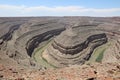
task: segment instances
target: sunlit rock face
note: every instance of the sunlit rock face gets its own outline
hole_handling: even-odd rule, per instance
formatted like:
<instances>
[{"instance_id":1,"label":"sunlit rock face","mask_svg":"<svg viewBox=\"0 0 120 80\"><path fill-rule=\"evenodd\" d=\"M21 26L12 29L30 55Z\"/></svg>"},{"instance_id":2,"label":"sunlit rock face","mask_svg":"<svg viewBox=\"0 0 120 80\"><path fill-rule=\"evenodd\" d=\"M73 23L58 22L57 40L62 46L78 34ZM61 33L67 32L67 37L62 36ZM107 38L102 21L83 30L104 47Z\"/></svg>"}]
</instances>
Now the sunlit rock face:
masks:
<instances>
[{"instance_id":1,"label":"sunlit rock face","mask_svg":"<svg viewBox=\"0 0 120 80\"><path fill-rule=\"evenodd\" d=\"M80 26L81 27L75 27L75 26L68 28L59 35L55 37L53 41L49 47L44 51L43 56L48 62L58 67L62 67L75 64L84 64L85 62L85 61L89 60L89 59L95 48L101 45L106 43L107 41L107 37L106 33L105 33L101 30L97 31L98 28L92 24L87 24L86 27L88 27L88 28L84 28ZM89 28L90 25L93 27L91 28Z\"/></svg>"},{"instance_id":2,"label":"sunlit rock face","mask_svg":"<svg viewBox=\"0 0 120 80\"><path fill-rule=\"evenodd\" d=\"M120 40L120 25L119 27L120 22L118 18L117 19L113 17L114 18L92 17L37 17L31 17L27 18L0 18L0 51L4 54L0 54L2 56L2 60L0 61L6 61L6 58L8 62L5 63L9 63L9 61L25 66L34 66L39 63L35 60L34 61L34 56L37 49L40 50L44 46L50 41L50 45L46 46L44 50L40 53L38 54L42 54L41 56L46 62L47 63L53 65L57 67L65 67L70 65L79 64L81 65L90 60L94 53L94 51L99 51L103 52L102 57L100 60L102 62L119 62L120 52L120 44L119 46ZM105 51L98 50L100 46L106 45L106 44L110 42L110 47L105 47ZM42 66L44 65L39 64Z\"/></svg>"}]
</instances>

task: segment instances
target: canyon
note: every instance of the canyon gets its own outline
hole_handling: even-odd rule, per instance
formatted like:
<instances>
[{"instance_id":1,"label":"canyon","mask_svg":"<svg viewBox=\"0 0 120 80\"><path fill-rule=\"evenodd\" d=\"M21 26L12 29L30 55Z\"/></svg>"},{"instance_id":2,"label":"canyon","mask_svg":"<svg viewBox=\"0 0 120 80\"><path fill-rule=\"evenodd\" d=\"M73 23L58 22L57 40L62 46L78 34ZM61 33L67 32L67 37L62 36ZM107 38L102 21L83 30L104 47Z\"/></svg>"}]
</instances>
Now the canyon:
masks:
<instances>
[{"instance_id":1,"label":"canyon","mask_svg":"<svg viewBox=\"0 0 120 80\"><path fill-rule=\"evenodd\" d=\"M86 17L78 16L74 17L70 16L68 17L1 17L0 20L0 79L3 80L15 79L16 80L28 80L26 77L30 72L35 74L34 79L29 76L29 80L43 80L47 80L42 78L45 76L48 77L48 80L63 80L63 79L59 79L55 78L56 79L49 78L48 73L54 75L54 74L58 76L67 73L68 75L72 75L72 73L66 72L63 70L72 71L71 69L75 69L76 73L74 74L79 73L76 70L80 71L85 70L92 71L94 76L91 77L90 71L86 78L82 78L82 71L78 78L81 78L81 80L120 80L120 68L119 70L120 64L120 18L118 17ZM112 70L113 67L117 71L114 71L111 76L108 74L112 73L107 73L105 72ZM75 75L71 78L65 79L66 80L75 80ZM94 72L99 65L99 69L98 73L94 73ZM11 72L14 68L16 72L16 74ZM99 79L99 78L103 73L104 71L105 75ZM36 74L37 75L42 77L36 77L36 79L35 78ZM110 70L106 69L109 65ZM11 75L10 74L14 74L15 78ZM100 71L100 69L105 69L105 70ZM26 75L22 75L23 73L25 74L26 72ZM42 73L45 73L43 77ZM63 74L60 73L62 70ZM9 74L6 73L7 70ZM83 73L84 76L86 74L84 73ZM58 74L56 73L54 72L58 72ZM92 68L90 67L93 66ZM82 68L87 68L85 69ZM23 70L24 72L21 71Z\"/></svg>"}]
</instances>

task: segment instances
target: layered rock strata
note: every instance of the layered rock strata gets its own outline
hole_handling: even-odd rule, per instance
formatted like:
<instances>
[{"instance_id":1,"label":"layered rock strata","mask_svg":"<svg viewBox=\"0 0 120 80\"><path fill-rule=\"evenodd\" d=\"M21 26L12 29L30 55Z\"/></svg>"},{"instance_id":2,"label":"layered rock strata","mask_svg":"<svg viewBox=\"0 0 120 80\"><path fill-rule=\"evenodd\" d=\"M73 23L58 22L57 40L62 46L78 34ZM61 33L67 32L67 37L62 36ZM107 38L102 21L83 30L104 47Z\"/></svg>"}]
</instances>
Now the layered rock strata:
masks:
<instances>
[{"instance_id":1,"label":"layered rock strata","mask_svg":"<svg viewBox=\"0 0 120 80\"><path fill-rule=\"evenodd\" d=\"M107 42L107 38L106 34L101 32L101 31L96 32L96 35L94 31L94 30L90 30L92 31L85 34L81 33L85 35L81 35L78 30L78 33L76 30L76 32L71 29L67 29L67 30L63 32L58 36L55 38L54 39L50 46L43 52L43 57L50 63L58 67L62 67L75 64L84 64L85 62L85 61L89 60L90 57L95 48L101 45L106 43ZM83 36L86 35L85 38L87 39L83 39L82 36ZM91 34L91 35L87 37L87 35L86 34ZM94 32L94 35L93 33Z\"/></svg>"},{"instance_id":2,"label":"layered rock strata","mask_svg":"<svg viewBox=\"0 0 120 80\"><path fill-rule=\"evenodd\" d=\"M20 17L14 18L10 17L12 18L0 18L0 60L4 62L4 61L13 62L13 61L21 65L26 66L30 66L32 62L34 66L35 61L30 58L34 57L32 55L35 51L35 50L40 48L45 45L47 41L51 40L51 44L46 48L42 54L42 57L46 59L50 64L53 63L53 65L60 66L66 66L76 64L82 64L86 62L84 61L88 61L91 56L91 55L96 48L106 43L107 42L112 41L114 42L112 42L114 46L105 51L102 62L106 62L104 61L107 60L107 62L111 62L112 61L116 62L120 61L119 59L120 53L119 48L120 30L119 23L120 25L119 16L118 18L114 17L110 18L96 17L37 17L31 17L27 18L23 17L19 18ZM67 31L64 31L66 27L71 26L72 26L72 29L67 29ZM110 58L112 59L107 59L105 58ZM113 61L112 58L114 59Z\"/></svg>"}]
</instances>

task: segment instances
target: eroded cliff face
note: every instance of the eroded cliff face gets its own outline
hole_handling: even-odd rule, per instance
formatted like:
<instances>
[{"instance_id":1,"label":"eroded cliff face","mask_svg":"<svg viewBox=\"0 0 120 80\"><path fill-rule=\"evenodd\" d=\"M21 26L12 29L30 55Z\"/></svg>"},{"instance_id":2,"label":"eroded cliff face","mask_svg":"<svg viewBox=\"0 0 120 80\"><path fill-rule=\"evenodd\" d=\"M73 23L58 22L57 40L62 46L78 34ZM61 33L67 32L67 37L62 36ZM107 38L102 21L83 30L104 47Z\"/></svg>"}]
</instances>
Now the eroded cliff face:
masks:
<instances>
[{"instance_id":1,"label":"eroded cliff face","mask_svg":"<svg viewBox=\"0 0 120 80\"><path fill-rule=\"evenodd\" d=\"M76 64L80 64L79 65L83 64L87 61L88 61L91 56L91 55L95 49L96 48L106 43L107 43L107 39L108 39L106 34L105 33L97 32L98 33L102 33L100 34L92 34L85 39L83 43L81 40L80 42L81 38L78 38L78 36L80 36L78 33L77 37L76 35L72 36L72 38L69 34L69 36L64 32L62 33L58 36L57 36L51 44L43 53L43 55L42 53L44 59L45 59L51 64L57 67L63 67ZM78 41L77 44L76 45L72 44L73 43L75 43L76 43L76 36ZM60 38L60 35L62 40L63 39L66 40L62 42L59 40ZM68 42L71 41L72 43L70 43ZM93 32L95 33L94 30ZM69 46L66 45L68 44ZM59 37L58 39L57 37L58 37ZM69 45L71 44L71 46ZM66 36L63 36L64 35ZM64 39L65 38L67 39Z\"/></svg>"},{"instance_id":2,"label":"eroded cliff face","mask_svg":"<svg viewBox=\"0 0 120 80\"><path fill-rule=\"evenodd\" d=\"M28 41L26 45L26 49L29 56L31 57L33 52L35 48L37 48L39 44L50 39L50 38L54 38L52 37L59 35L63 30L64 32L65 28L60 28L62 29L57 29L45 32L39 35L35 36Z\"/></svg>"},{"instance_id":3,"label":"eroded cliff face","mask_svg":"<svg viewBox=\"0 0 120 80\"><path fill-rule=\"evenodd\" d=\"M54 80L61 79L81 79L81 80L86 79L91 80L95 79L104 80L119 80L120 78L120 28L119 24L120 24L119 18L111 17L113 18L85 17L43 17L35 18L32 17L28 18L0 18L0 79L8 79L6 80L13 79L17 79L44 80L49 79L51 80L56 79Z\"/></svg>"},{"instance_id":4,"label":"eroded cliff face","mask_svg":"<svg viewBox=\"0 0 120 80\"><path fill-rule=\"evenodd\" d=\"M53 48L57 49L58 50L62 53L64 54L68 54L73 55L78 53L82 51L84 51L82 50L88 47L88 45L89 45L93 43L97 43L94 45L96 47L101 45L107 42L107 37L105 33L101 34L91 35L91 36L86 39L88 40L86 40L80 44L78 44L74 46L65 46L61 44L60 44L55 41L52 43Z\"/></svg>"},{"instance_id":5,"label":"eroded cliff face","mask_svg":"<svg viewBox=\"0 0 120 80\"><path fill-rule=\"evenodd\" d=\"M47 17L34 18L30 17L32 18L0 18L0 46L1 56L7 58L1 58L1 61L6 61L6 63L9 61L16 63L14 64L19 64L25 66L40 67L45 66L43 67L48 67L44 65L48 64L57 67L63 67L71 65L79 64L83 64L91 58L92 54L96 52L96 51L100 46L105 45L109 42L111 43L112 42L114 46L114 49L112 45L111 44L111 48L105 48L105 52L104 52L99 49L97 53L99 54L103 52L103 55L100 61L105 62L111 62L111 60L109 59L114 57L114 62L119 62L120 52L119 46L120 48L119 41L120 29L119 25L119 21L114 20L114 18L105 18L85 17L51 17L47 18ZM59 37L64 32L67 27L72 27L76 33L78 34L73 37L69 38L72 34L72 36L75 35L68 32L68 35L65 39L65 36ZM43 60L44 64L40 62L40 64L38 60ZM37 55L41 55L39 59L39 56L35 57ZM99 56L95 58L99 60ZM106 59L108 55L110 58ZM46 44L50 43L49 44L49 45ZM113 52L110 51L112 50Z\"/></svg>"}]
</instances>

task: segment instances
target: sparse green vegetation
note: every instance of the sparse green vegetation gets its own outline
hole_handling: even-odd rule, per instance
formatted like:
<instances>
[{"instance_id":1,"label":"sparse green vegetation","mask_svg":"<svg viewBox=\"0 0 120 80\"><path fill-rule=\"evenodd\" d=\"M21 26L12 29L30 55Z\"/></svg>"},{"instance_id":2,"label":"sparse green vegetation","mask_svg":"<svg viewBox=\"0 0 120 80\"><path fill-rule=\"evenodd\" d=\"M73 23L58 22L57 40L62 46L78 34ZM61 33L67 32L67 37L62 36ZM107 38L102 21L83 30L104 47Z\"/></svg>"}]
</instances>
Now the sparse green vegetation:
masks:
<instances>
[{"instance_id":1,"label":"sparse green vegetation","mask_svg":"<svg viewBox=\"0 0 120 80\"><path fill-rule=\"evenodd\" d=\"M96 58L96 62L101 62L101 61L103 57L104 51L107 49L103 49L101 52L100 54L99 52L99 56Z\"/></svg>"},{"instance_id":2,"label":"sparse green vegetation","mask_svg":"<svg viewBox=\"0 0 120 80\"><path fill-rule=\"evenodd\" d=\"M111 42L109 42L96 48L91 56L91 57L88 62L89 63L96 62L100 62L102 59L105 51L111 44Z\"/></svg>"},{"instance_id":3,"label":"sparse green vegetation","mask_svg":"<svg viewBox=\"0 0 120 80\"><path fill-rule=\"evenodd\" d=\"M52 67L54 68L58 68L57 67L49 63L48 62L45 58L42 57L42 59Z\"/></svg>"},{"instance_id":4,"label":"sparse green vegetation","mask_svg":"<svg viewBox=\"0 0 120 80\"><path fill-rule=\"evenodd\" d=\"M48 46L51 42L51 40L49 40L43 47L37 48L34 52L32 56L36 62L37 62L41 65L45 67L51 68L55 68L57 67L47 62L47 60L42 57L42 54L43 52Z\"/></svg>"}]
</instances>

